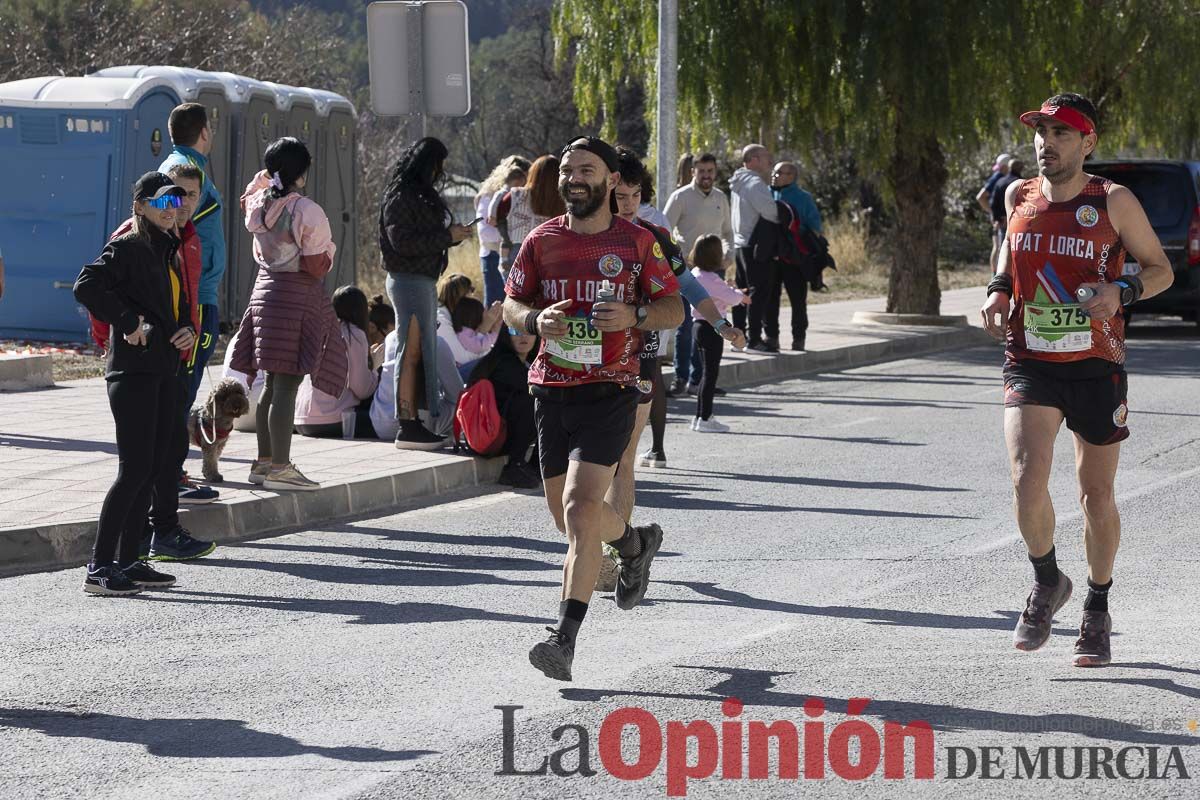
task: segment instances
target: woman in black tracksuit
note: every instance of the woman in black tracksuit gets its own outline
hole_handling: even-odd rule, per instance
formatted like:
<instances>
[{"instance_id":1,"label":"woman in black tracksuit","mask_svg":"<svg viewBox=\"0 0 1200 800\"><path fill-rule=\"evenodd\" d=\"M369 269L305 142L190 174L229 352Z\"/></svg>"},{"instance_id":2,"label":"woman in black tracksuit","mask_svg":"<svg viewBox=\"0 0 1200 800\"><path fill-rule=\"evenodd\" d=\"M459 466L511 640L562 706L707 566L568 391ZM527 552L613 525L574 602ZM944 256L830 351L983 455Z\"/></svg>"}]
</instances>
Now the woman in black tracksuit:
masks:
<instances>
[{"instance_id":1,"label":"woman in black tracksuit","mask_svg":"<svg viewBox=\"0 0 1200 800\"><path fill-rule=\"evenodd\" d=\"M176 209L184 192L165 175L155 172L144 174L133 187L134 230L109 242L96 261L83 268L74 286L74 296L95 317L113 328L107 355L107 390L115 424L119 463L117 476L102 505L92 560L88 567L84 591L100 595L135 594L145 588L165 588L174 584L175 578L155 571L138 558L144 520L138 497L146 497L157 474L168 467L166 461L178 406L177 373L181 366L180 351L190 349L196 336L189 323L187 288L175 257L179 242L174 233Z\"/></svg>"}]
</instances>

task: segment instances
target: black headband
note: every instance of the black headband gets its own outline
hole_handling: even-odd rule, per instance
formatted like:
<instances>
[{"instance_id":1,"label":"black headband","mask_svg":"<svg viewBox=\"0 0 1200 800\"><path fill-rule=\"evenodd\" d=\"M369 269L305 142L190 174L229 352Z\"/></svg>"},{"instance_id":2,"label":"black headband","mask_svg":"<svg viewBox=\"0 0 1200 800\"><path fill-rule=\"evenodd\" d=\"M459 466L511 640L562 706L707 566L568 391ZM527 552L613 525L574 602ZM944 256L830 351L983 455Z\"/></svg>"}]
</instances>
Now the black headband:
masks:
<instances>
[{"instance_id":1,"label":"black headband","mask_svg":"<svg viewBox=\"0 0 1200 800\"><path fill-rule=\"evenodd\" d=\"M581 150L589 152L597 156L603 161L610 172L619 172L619 159L617 151L610 145L598 137L582 136L576 138L563 148L560 154L560 159L565 159L568 153L575 150Z\"/></svg>"}]
</instances>

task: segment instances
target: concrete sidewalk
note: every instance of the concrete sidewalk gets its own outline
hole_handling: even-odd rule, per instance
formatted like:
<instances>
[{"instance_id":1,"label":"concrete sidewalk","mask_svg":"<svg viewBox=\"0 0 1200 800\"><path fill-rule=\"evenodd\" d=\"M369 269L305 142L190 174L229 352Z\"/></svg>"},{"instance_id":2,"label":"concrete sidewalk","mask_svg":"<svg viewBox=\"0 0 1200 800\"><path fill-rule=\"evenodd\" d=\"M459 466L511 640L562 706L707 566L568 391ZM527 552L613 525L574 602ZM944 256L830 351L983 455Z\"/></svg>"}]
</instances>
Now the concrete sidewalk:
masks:
<instances>
[{"instance_id":1,"label":"concrete sidewalk","mask_svg":"<svg viewBox=\"0 0 1200 800\"><path fill-rule=\"evenodd\" d=\"M102 379L67 382L51 389L0 394L0 576L84 564L89 556L99 510L116 470L114 431ZM318 492L277 494L245 482L257 446L253 435L234 431L222 459L221 502L183 509L183 524L198 537L222 542L244 539L301 524L314 525L337 518L391 508L396 504L466 487L495 482L504 460L396 450L391 442L327 440L294 437L293 458L306 474L323 484ZM807 353L772 355L726 351L720 383L727 388L821 370L840 369L976 344L985 336L975 322L982 295L981 289L964 289L943 294L942 313L967 315L971 327L918 328L851 324L855 310L883 311L883 298L811 306ZM193 448L187 469L194 475L200 474L199 452ZM783 319L785 345L789 320Z\"/></svg>"}]
</instances>

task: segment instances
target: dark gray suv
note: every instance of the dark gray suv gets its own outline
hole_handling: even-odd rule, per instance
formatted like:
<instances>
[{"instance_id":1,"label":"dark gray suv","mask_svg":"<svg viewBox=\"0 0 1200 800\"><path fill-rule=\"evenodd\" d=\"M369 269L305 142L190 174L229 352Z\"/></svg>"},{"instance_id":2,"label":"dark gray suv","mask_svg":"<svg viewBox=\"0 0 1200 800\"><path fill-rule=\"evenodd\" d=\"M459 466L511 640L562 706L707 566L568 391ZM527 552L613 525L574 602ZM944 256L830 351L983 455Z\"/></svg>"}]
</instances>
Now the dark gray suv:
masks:
<instances>
[{"instance_id":1,"label":"dark gray suv","mask_svg":"<svg viewBox=\"0 0 1200 800\"><path fill-rule=\"evenodd\" d=\"M1134 308L1135 313L1157 313L1179 315L1200 325L1200 162L1161 160L1086 161L1084 168L1086 172L1102 176L1129 188L1139 200L1160 240L1174 272L1174 283L1168 290L1154 297L1139 301Z\"/></svg>"}]
</instances>

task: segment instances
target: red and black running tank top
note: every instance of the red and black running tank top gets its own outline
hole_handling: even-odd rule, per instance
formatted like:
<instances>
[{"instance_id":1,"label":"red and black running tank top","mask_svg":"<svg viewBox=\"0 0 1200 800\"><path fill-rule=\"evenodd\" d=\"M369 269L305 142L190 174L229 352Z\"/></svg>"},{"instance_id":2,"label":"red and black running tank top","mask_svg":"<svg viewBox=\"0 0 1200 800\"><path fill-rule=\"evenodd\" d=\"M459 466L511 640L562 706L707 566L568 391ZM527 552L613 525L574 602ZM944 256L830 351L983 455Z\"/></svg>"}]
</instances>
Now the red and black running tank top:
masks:
<instances>
[{"instance_id":1,"label":"red and black running tank top","mask_svg":"<svg viewBox=\"0 0 1200 800\"><path fill-rule=\"evenodd\" d=\"M1043 197L1041 176L1022 181L1017 190L1007 230L1014 293L1007 334L1006 362L1031 360L1061 364L1100 359L1119 366L1125 362L1124 317L1122 313L1102 322L1084 314L1074 293L1081 284L1110 282L1121 276L1126 253L1108 215L1107 196L1112 182L1094 175L1074 199L1054 203Z\"/></svg>"}]
</instances>

